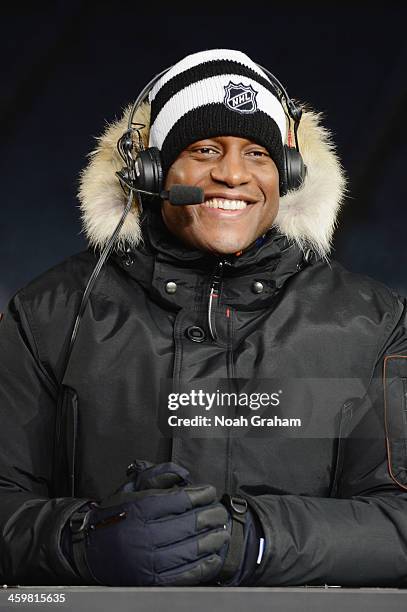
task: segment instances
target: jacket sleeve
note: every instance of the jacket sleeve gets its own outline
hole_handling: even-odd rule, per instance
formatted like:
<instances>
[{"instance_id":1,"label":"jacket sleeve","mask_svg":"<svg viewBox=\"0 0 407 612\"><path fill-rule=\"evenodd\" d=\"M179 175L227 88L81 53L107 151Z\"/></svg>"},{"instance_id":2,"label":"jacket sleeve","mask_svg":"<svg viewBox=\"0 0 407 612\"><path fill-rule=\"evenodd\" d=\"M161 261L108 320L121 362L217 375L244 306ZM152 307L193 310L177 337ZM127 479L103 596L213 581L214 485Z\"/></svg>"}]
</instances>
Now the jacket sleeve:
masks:
<instances>
[{"instance_id":1,"label":"jacket sleeve","mask_svg":"<svg viewBox=\"0 0 407 612\"><path fill-rule=\"evenodd\" d=\"M245 496L261 522L266 544L262 561L253 574L250 584L258 586L333 585L353 587L407 587L407 332L405 303L396 298L392 330L388 330L376 362L372 367L373 375L365 397L347 407L342 417L347 424L338 442L337 485L329 497L266 494Z\"/></svg>"},{"instance_id":2,"label":"jacket sleeve","mask_svg":"<svg viewBox=\"0 0 407 612\"><path fill-rule=\"evenodd\" d=\"M74 511L88 500L64 497L50 499L50 491L57 393L57 383L39 358L36 343L20 298L19 293L11 301L0 324L0 557L0 579L2 584L29 584L33 585L80 584L80 580L62 554L60 547L61 533L64 525Z\"/></svg>"}]
</instances>

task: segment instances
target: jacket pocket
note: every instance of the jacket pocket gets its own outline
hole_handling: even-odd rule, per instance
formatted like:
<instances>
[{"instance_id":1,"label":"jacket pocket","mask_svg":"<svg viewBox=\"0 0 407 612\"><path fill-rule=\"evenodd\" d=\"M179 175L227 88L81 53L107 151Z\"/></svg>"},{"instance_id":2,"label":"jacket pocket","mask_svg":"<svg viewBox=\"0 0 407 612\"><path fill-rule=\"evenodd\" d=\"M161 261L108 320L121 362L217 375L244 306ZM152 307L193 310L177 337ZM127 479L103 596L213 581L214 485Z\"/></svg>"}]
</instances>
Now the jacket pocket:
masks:
<instances>
[{"instance_id":1,"label":"jacket pocket","mask_svg":"<svg viewBox=\"0 0 407 612\"><path fill-rule=\"evenodd\" d=\"M67 386L62 386L58 399L56 415L54 449L53 472L53 494L55 497L66 496L75 496L75 481L78 427L78 397L75 390Z\"/></svg>"},{"instance_id":2,"label":"jacket pocket","mask_svg":"<svg viewBox=\"0 0 407 612\"><path fill-rule=\"evenodd\" d=\"M407 356L397 355L390 355L385 357L383 375L384 399L384 413L388 469L391 477L400 488L407 489Z\"/></svg>"}]
</instances>

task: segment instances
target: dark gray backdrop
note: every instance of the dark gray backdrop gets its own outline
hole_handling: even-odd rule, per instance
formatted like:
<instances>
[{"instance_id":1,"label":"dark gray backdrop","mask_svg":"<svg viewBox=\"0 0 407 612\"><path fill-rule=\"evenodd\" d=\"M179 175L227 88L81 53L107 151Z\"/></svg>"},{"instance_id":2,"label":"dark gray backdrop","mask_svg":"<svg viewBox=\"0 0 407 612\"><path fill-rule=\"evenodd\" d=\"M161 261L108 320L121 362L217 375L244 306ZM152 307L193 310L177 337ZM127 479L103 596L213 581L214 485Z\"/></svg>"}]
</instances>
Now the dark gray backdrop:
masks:
<instances>
[{"instance_id":1,"label":"dark gray backdrop","mask_svg":"<svg viewBox=\"0 0 407 612\"><path fill-rule=\"evenodd\" d=\"M390 4L379 10L369 7L320 9L319 5L280 3L276 9L258 2L234 3L217 12L201 3L192 6L203 13L178 14L160 11L158 3L140 11L136 3L88 3L72 0L68 2L39 3L39 7L2 10L1 40L2 45L1 156L2 196L0 242L0 311L14 292L42 272L71 254L86 248L81 229L76 197L78 175L97 136L104 130L105 122L114 119L154 74L192 52L208 48L221 47L241 49L259 63L264 64L285 83L291 96L324 113L326 126L331 129L349 179L349 193L336 235L333 256L352 269L376 277L401 293L407 294L407 209L406 166L407 152L405 133L407 44L405 33L407 10Z\"/></svg>"}]
</instances>

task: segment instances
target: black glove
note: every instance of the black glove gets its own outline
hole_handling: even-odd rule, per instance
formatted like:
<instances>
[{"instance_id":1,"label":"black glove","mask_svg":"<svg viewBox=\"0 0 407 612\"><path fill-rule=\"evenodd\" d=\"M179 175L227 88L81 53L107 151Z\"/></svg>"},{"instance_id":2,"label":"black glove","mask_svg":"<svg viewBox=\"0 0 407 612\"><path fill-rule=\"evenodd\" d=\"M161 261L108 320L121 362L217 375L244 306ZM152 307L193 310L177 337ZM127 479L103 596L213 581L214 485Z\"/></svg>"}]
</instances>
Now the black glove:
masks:
<instances>
[{"instance_id":1,"label":"black glove","mask_svg":"<svg viewBox=\"0 0 407 612\"><path fill-rule=\"evenodd\" d=\"M76 512L70 520L75 565L84 580L90 583L119 586L196 585L207 583L218 575L224 561L230 536L228 528L228 513L222 504L216 502L216 492L213 486L184 484L166 489L147 489L140 491L119 491L84 513Z\"/></svg>"},{"instance_id":2,"label":"black glove","mask_svg":"<svg viewBox=\"0 0 407 612\"><path fill-rule=\"evenodd\" d=\"M113 499L123 501L122 495L141 491L162 489L185 486L191 484L189 472L180 466L170 462L157 465L143 460L136 460L126 469L129 480L120 486L113 496L103 502L100 506L87 504L75 514L71 523L74 533L76 563L73 563L73 557L70 527L64 528L63 549L73 565L79 566L82 577L90 583L113 584L112 578L103 573L104 580L96 579L90 568L95 566L94 558L99 554L96 544L103 542L97 534L97 530L107 528L124 519L120 516L119 507L114 515L113 509L103 510L104 516L100 515L98 520L94 511L109 504ZM183 573L176 576L164 576L169 582L153 582L153 584L197 584L209 581L213 584L221 584L227 586L236 586L242 584L250 584L250 578L256 566L260 538L262 534L258 521L248 508L244 499L225 496L221 499L229 512L222 515L229 537L217 553L222 561L217 571L209 572L208 576L195 576L197 570L190 575L189 568L185 568L187 576ZM117 532L111 531L103 544L116 550L117 542L113 541ZM124 549L121 564L127 568L127 553ZM177 516L177 523L184 522L186 515ZM121 585L120 578L116 578L114 584ZM137 584L132 576L132 581L126 584ZM164 554L170 554L170 550L164 550ZM205 533L211 530L208 524ZM219 533L220 525L214 529ZM103 522L106 516L111 519ZM145 585L152 583L144 582L139 583ZM210 502L212 511L214 502ZM88 513L93 509L93 514ZM99 521L99 526L94 525ZM74 532L79 528L79 533ZM206 559L201 559L202 564Z\"/></svg>"},{"instance_id":3,"label":"black glove","mask_svg":"<svg viewBox=\"0 0 407 612\"><path fill-rule=\"evenodd\" d=\"M229 515L227 525L228 530L231 534L231 540L227 547L226 558L221 570L214 583L220 585L227 586L250 585L253 572L261 558L260 543L263 533L257 516L249 509L245 498L224 495L220 502L227 508ZM118 490L129 491L144 490L150 488L165 488L180 485L191 484L190 474L186 469L172 462L157 464L144 460L135 460L127 467L127 475L131 478Z\"/></svg>"}]
</instances>

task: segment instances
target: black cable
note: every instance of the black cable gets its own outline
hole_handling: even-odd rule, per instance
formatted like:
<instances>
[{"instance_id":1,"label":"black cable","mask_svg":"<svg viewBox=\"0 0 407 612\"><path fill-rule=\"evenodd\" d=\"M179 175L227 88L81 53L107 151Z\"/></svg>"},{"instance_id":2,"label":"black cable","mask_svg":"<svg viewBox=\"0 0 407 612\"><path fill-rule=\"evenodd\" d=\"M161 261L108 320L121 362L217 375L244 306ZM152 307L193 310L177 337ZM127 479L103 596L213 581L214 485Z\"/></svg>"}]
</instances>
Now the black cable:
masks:
<instances>
[{"instance_id":1,"label":"black cable","mask_svg":"<svg viewBox=\"0 0 407 612\"><path fill-rule=\"evenodd\" d=\"M103 250L96 265L93 270L85 289L74 325L70 341L68 350L66 354L61 376L60 381L61 385L66 372L77 336L80 323L90 296L92 290L102 267L108 257L109 256L126 218L131 209L134 193L132 189L131 189L128 196L128 200L122 216L113 233ZM142 206L141 197L137 194L140 206Z\"/></svg>"},{"instance_id":2,"label":"black cable","mask_svg":"<svg viewBox=\"0 0 407 612\"><path fill-rule=\"evenodd\" d=\"M129 171L130 183L126 183L130 188L128 195L128 200L121 218L112 235L103 250L96 265L93 270L85 289L74 325L68 349L65 358L60 379L61 385L67 370L77 336L79 327L92 290L103 265L111 252L117 237L131 208L134 194L134 190L130 187L131 182L135 180L135 175L134 160L132 156L132 147L124 147L124 138L131 138L135 128L133 122L133 118L135 113L150 91L157 80L172 67L169 67L154 76L139 94L130 112L128 123L128 130L119 140L117 144L117 149L120 155L125 162ZM143 211L141 196L137 193L137 197L140 211ZM139 133L139 144L142 143Z\"/></svg>"}]
</instances>

